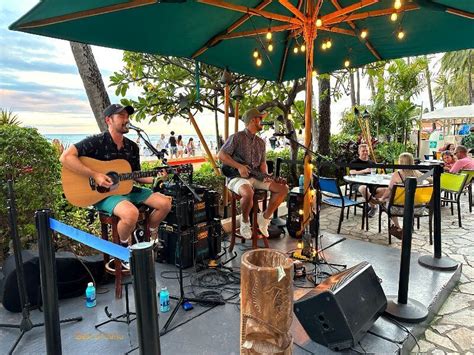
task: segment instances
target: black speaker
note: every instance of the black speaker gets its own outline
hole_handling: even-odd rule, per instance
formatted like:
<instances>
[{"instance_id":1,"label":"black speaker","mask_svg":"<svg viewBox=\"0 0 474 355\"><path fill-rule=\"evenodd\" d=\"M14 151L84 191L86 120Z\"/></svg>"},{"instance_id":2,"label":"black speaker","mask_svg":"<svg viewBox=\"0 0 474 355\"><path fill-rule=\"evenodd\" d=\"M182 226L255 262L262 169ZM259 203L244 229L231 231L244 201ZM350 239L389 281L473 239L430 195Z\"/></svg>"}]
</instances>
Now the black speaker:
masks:
<instances>
[{"instance_id":1,"label":"black speaker","mask_svg":"<svg viewBox=\"0 0 474 355\"><path fill-rule=\"evenodd\" d=\"M298 319L309 336L314 341L336 351L352 347L357 344L367 331L385 310L387 306L387 300L378 278L370 264L365 261L355 266L330 277L300 299L294 303L294 311Z\"/></svg>"}]
</instances>

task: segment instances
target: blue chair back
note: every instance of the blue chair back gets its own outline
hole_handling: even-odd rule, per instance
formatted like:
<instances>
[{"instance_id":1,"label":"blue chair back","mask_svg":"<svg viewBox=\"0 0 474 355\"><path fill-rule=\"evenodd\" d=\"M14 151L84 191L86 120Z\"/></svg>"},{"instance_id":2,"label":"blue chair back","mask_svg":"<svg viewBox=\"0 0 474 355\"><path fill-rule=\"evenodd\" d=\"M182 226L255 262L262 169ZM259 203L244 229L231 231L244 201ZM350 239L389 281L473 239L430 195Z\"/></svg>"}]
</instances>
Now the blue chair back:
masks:
<instances>
[{"instance_id":1,"label":"blue chair back","mask_svg":"<svg viewBox=\"0 0 474 355\"><path fill-rule=\"evenodd\" d=\"M337 179L333 178L331 178L319 177L319 185L321 192L325 193L324 192L338 195L338 196L342 195L339 187L337 183Z\"/></svg>"}]
</instances>

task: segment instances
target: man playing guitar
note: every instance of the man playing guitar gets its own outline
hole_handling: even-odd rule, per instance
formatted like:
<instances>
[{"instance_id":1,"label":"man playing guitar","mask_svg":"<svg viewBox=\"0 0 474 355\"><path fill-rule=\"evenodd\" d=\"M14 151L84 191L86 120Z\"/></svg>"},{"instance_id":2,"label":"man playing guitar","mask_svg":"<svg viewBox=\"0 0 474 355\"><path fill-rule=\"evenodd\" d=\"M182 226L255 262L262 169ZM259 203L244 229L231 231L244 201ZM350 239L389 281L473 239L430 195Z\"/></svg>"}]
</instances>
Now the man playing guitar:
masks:
<instances>
[{"instance_id":1,"label":"man playing guitar","mask_svg":"<svg viewBox=\"0 0 474 355\"><path fill-rule=\"evenodd\" d=\"M109 188L113 183L110 177L103 173L95 171L82 163L79 157L88 157L104 161L119 159L126 159L130 164L133 171L140 171L140 165L139 148L136 143L124 136L128 131L129 115L134 113L133 107L129 106L124 107L118 104L112 104L104 110L104 116L109 130L99 134L88 137L79 142L72 145L62 153L60 160L64 167L78 174L92 178L98 186ZM171 199L159 193L153 193L150 189L134 186L131 192L125 195L112 195L93 205L99 210L118 217L118 233L122 244L127 247L131 242L131 236L138 220L139 212L135 204L142 203L154 209L150 216L149 223L152 234L171 209ZM149 184L153 183L153 177L135 179L141 183Z\"/></svg>"},{"instance_id":2,"label":"man playing guitar","mask_svg":"<svg viewBox=\"0 0 474 355\"><path fill-rule=\"evenodd\" d=\"M253 204L254 189L261 189L271 191L271 197L267 209L258 215L258 223L260 231L264 236L269 237L268 228L272 214L285 199L288 192L288 187L284 181L270 178L268 175L265 150L265 142L255 134L263 129L262 120L267 114L259 111L255 108L246 111L242 118L245 124L246 128L230 136L219 151L218 156L222 163L238 170L239 176L228 179L227 187L232 191L240 195L241 201L242 217L240 227L241 236L247 239L251 239L252 233L249 218L250 211ZM267 176L260 180L258 178L260 172Z\"/></svg>"}]
</instances>

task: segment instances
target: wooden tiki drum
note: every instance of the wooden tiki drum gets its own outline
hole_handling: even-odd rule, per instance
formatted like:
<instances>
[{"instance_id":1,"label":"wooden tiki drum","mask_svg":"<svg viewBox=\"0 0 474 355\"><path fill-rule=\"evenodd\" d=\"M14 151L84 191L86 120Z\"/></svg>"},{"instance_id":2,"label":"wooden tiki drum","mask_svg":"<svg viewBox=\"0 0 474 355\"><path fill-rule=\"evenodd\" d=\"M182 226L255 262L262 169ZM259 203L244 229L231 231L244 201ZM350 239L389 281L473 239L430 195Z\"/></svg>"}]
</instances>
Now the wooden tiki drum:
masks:
<instances>
[{"instance_id":1,"label":"wooden tiki drum","mask_svg":"<svg viewBox=\"0 0 474 355\"><path fill-rule=\"evenodd\" d=\"M241 291L240 354L282 354L286 355L292 353L292 336L290 332L290 327L292 323L293 307L292 268L292 261L282 252L271 249L257 249L246 252L242 257L241 268Z\"/></svg>"}]
</instances>

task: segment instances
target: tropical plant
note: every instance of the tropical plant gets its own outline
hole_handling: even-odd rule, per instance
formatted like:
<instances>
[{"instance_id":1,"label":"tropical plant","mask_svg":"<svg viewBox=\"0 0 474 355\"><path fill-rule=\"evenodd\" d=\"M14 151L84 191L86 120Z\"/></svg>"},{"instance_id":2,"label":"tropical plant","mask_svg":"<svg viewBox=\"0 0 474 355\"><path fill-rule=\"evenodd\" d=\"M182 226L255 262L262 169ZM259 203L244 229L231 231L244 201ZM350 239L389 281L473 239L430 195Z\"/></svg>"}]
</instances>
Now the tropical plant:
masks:
<instances>
[{"instance_id":1,"label":"tropical plant","mask_svg":"<svg viewBox=\"0 0 474 355\"><path fill-rule=\"evenodd\" d=\"M14 114L12 110L8 111L2 108L0 110L0 126L5 125L15 125L19 126L21 123L17 114Z\"/></svg>"},{"instance_id":2,"label":"tropical plant","mask_svg":"<svg viewBox=\"0 0 474 355\"><path fill-rule=\"evenodd\" d=\"M445 75L451 84L452 81L454 87L458 88L458 91L453 96L449 95L449 99L458 103L451 103L454 105L466 105L474 103L473 75L474 55L474 50L470 49L463 50L445 53L441 59L440 74Z\"/></svg>"}]
</instances>

